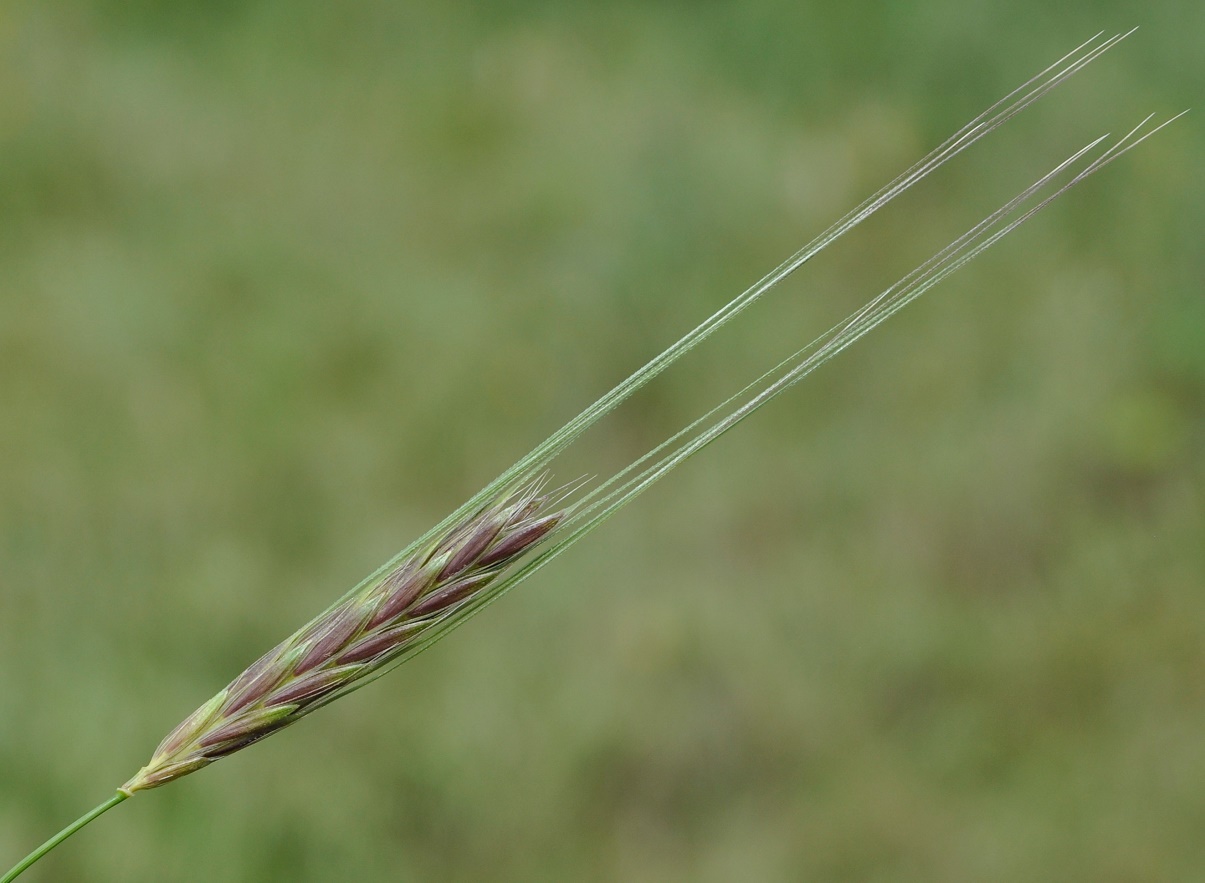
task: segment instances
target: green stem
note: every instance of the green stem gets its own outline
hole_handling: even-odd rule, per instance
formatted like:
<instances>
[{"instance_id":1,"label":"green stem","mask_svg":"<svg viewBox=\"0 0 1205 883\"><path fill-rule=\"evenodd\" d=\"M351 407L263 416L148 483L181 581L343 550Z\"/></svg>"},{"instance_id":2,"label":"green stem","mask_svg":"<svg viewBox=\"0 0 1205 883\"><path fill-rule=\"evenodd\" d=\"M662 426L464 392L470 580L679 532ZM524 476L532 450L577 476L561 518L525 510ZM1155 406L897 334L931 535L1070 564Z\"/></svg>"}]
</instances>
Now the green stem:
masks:
<instances>
[{"instance_id":1,"label":"green stem","mask_svg":"<svg viewBox=\"0 0 1205 883\"><path fill-rule=\"evenodd\" d=\"M0 879L0 883L10 883L31 866L72 835L115 806L127 799L130 795L119 791L112 798L98 806L63 829L27 856Z\"/></svg>"}]
</instances>

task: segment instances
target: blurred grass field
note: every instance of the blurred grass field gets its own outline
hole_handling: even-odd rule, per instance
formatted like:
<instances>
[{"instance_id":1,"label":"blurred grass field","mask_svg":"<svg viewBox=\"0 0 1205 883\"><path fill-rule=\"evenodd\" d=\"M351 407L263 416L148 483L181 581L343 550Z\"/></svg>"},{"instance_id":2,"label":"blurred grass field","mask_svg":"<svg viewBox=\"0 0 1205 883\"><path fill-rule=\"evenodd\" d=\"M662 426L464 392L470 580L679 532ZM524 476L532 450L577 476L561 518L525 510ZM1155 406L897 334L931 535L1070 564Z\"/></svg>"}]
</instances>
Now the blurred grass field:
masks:
<instances>
[{"instance_id":1,"label":"blurred grass field","mask_svg":"<svg viewBox=\"0 0 1205 883\"><path fill-rule=\"evenodd\" d=\"M344 591L572 415L981 110L1097 30L1144 29L1057 93L858 231L592 433L560 479L631 458L863 302L1065 155L1099 134L1202 103L1205 6L1177 2L800 4L783 0L689 3L94 2L8 0L0 23L0 867L16 859L133 774L165 732L261 652ZM1205 881L1205 131L1199 110L1083 187L675 474L538 577L396 674L247 753L123 805L28 873L28 881L345 881Z\"/></svg>"}]
</instances>

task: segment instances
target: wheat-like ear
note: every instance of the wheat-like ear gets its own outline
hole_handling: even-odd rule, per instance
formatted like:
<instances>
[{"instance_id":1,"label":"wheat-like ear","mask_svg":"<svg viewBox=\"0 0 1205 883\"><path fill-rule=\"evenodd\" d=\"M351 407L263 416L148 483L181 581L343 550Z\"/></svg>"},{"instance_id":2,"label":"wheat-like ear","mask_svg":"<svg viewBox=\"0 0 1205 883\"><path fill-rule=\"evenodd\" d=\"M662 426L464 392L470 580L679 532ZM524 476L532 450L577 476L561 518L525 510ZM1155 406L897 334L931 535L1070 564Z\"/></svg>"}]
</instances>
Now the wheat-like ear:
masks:
<instances>
[{"instance_id":1,"label":"wheat-like ear","mask_svg":"<svg viewBox=\"0 0 1205 883\"><path fill-rule=\"evenodd\" d=\"M332 696L392 661L434 627L486 590L509 565L547 540L565 516L565 511L548 511L549 495L541 492L542 483L536 481L500 498L452 527L428 547L400 562L379 581L319 616L256 661L172 731L160 744L147 764L119 790L126 795L162 785L204 767L296 722Z\"/></svg>"},{"instance_id":2,"label":"wheat-like ear","mask_svg":"<svg viewBox=\"0 0 1205 883\"><path fill-rule=\"evenodd\" d=\"M0 878L0 883L9 883L68 837L133 794L168 783L258 741L369 682L435 642L584 537L648 487L1021 224L1068 189L1144 141L1168 123L1146 130L1149 119L1092 159L1102 137L1073 155L857 312L804 347L641 458L588 490L579 485L548 494L542 477L545 466L592 425L763 296L810 259L901 194L1070 77L1128 35L1096 36L1005 97L754 285L595 402L441 522L251 666L164 738L147 764L108 800L58 833Z\"/></svg>"}]
</instances>

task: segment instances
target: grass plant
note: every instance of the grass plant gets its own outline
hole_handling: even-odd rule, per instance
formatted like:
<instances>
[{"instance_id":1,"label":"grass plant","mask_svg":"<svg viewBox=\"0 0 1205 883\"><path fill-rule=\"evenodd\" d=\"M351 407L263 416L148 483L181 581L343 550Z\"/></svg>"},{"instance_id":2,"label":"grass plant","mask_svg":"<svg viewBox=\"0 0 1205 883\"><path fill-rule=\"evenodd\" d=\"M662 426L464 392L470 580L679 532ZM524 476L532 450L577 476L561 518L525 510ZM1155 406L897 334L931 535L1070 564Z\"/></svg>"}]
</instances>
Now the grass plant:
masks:
<instances>
[{"instance_id":1,"label":"grass plant","mask_svg":"<svg viewBox=\"0 0 1205 883\"><path fill-rule=\"evenodd\" d=\"M1137 146L1172 120L1155 126L1150 117L1119 139L1097 138L1050 170L868 303L632 463L604 479L587 479L549 491L548 471L560 453L615 408L766 295L808 261L893 200L1068 79L1126 37L1094 37L989 108L918 162L563 426L450 515L246 669L166 736L145 766L105 802L51 838L0 878L0 883L9 883L68 837L134 794L169 783L253 744L368 683L431 645L586 536L646 489L1039 212L1066 191Z\"/></svg>"}]
</instances>

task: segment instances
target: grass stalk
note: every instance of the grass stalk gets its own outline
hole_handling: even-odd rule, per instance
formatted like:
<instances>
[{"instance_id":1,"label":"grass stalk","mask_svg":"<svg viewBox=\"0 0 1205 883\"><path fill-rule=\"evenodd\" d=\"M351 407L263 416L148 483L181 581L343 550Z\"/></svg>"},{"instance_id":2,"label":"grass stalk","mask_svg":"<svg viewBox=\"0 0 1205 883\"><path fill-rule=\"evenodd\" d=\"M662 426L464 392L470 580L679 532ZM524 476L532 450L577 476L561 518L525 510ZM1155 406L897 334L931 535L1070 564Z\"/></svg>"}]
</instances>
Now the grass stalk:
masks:
<instances>
[{"instance_id":1,"label":"grass stalk","mask_svg":"<svg viewBox=\"0 0 1205 883\"><path fill-rule=\"evenodd\" d=\"M12 883L18 876L74 834L111 809L127 799L129 795L119 791L112 797L61 830L19 862L0 878L0 883Z\"/></svg>"}]
</instances>

